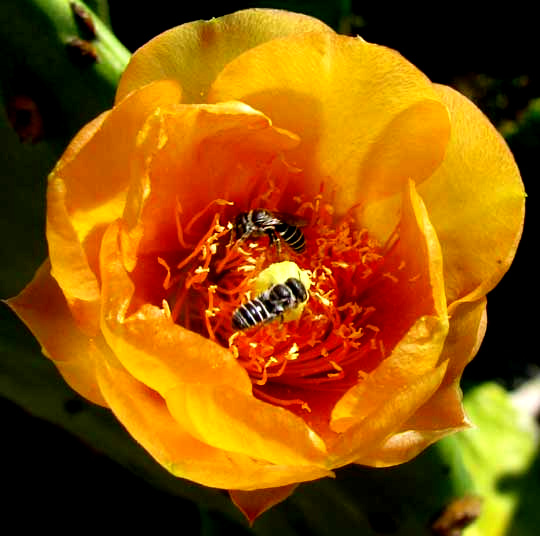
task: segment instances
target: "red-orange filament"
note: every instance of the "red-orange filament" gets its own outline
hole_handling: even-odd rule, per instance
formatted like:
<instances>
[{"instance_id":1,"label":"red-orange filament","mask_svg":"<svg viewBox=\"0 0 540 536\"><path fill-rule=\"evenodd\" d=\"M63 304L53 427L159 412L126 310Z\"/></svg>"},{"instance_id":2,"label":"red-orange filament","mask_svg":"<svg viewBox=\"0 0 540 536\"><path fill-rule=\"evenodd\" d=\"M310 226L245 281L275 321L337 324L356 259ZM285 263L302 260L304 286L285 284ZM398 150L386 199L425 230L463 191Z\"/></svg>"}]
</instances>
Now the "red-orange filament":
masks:
<instances>
[{"instance_id":1,"label":"red-orange filament","mask_svg":"<svg viewBox=\"0 0 540 536\"><path fill-rule=\"evenodd\" d=\"M246 370L251 378L255 395L264 400L285 406L297 404L309 412L309 406L300 398L287 399L277 398L266 388L272 385L293 389L345 390L365 375L361 359L369 352L380 351L383 359L384 349L379 327L369 320L376 309L363 299L363 294L375 279L382 277L393 280L396 276L385 271L383 250L364 230L356 228L352 217L346 217L334 225L331 206L322 202L320 196L313 201L300 204L296 214L309 222L303 229L306 241L306 250L299 254L286 247L276 248L269 248L267 237L239 240L233 232L234 206L223 200L215 200L182 227L179 209L176 219L177 231L180 245L187 253L175 267L160 258L158 262L165 268L163 286L166 291L172 320L200 333L228 348ZM282 260L291 260L310 274L309 298L300 319L284 323L278 318L243 331L234 331L230 321L234 311L247 300L253 298L252 285L254 277L269 265ZM207 232L192 245L188 241L196 220L210 220Z\"/></svg>"}]
</instances>

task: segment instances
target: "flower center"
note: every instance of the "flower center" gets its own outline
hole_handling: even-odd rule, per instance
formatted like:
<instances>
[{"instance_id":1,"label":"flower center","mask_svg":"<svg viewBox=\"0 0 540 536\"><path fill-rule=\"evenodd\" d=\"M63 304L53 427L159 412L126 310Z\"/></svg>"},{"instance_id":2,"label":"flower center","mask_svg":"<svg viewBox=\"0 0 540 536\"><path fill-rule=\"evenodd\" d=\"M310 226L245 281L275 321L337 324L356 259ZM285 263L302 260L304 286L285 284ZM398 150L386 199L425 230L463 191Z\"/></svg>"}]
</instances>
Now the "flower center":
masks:
<instances>
[{"instance_id":1,"label":"flower center","mask_svg":"<svg viewBox=\"0 0 540 536\"><path fill-rule=\"evenodd\" d=\"M271 240L263 233L239 237L235 229L234 205L224 200L216 199L183 227L180 222L180 213L176 219L179 243L189 253L173 267L163 258L157 260L167 271L163 285L167 292L167 303L174 321L213 340L229 349L248 373L252 381L255 397L284 406L297 405L310 412L310 408L304 397L293 395L306 390L344 392L374 367L373 354L378 355L377 362L386 356L379 327L369 320L376 309L364 297L366 290L381 277L394 277L384 271L384 254L388 247L383 248L363 229L357 229L352 216L346 216L334 225L332 205L323 202L320 194L312 201L296 200L299 204L294 216L304 220L305 248L299 253L278 235ZM309 278L309 296L299 319L284 322L283 315L271 315L263 321L253 320L247 329L236 329L231 321L235 311L258 296L254 294L254 282L259 274L270 265L283 260L293 261ZM197 221L209 220L206 233L194 244L189 243L188 238Z\"/></svg>"}]
</instances>

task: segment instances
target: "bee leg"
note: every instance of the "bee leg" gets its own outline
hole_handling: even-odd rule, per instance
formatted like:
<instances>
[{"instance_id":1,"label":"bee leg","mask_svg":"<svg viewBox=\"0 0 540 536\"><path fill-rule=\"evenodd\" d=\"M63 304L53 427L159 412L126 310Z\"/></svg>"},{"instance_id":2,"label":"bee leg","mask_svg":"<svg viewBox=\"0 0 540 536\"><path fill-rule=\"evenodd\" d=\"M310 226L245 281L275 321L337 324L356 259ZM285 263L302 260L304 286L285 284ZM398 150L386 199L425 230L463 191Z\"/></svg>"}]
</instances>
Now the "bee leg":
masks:
<instances>
[{"instance_id":1,"label":"bee leg","mask_svg":"<svg viewBox=\"0 0 540 536\"><path fill-rule=\"evenodd\" d=\"M240 241L240 238L237 238L236 233L233 232L235 231L231 231L230 234L230 236L228 244L226 246L227 249L231 248L234 244Z\"/></svg>"},{"instance_id":2,"label":"bee leg","mask_svg":"<svg viewBox=\"0 0 540 536\"><path fill-rule=\"evenodd\" d=\"M270 240L269 245L270 247L275 246L278 260L281 259L281 242L279 238L276 234L275 232L269 232L268 235Z\"/></svg>"}]
</instances>

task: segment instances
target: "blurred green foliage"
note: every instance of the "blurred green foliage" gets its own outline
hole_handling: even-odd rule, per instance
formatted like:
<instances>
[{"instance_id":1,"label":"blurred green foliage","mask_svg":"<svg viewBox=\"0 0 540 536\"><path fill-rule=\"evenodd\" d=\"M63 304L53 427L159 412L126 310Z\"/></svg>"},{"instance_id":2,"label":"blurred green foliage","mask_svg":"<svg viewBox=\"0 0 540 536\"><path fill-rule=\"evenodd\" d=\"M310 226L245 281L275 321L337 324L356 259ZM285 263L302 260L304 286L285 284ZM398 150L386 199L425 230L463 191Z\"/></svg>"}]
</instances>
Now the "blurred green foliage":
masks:
<instances>
[{"instance_id":1,"label":"blurred green foliage","mask_svg":"<svg viewBox=\"0 0 540 536\"><path fill-rule=\"evenodd\" d=\"M482 513L477 522L465 532L465 536L503 536L508 534L519 535L534 534L540 522L540 513L537 508L523 509L527 501L527 495L531 492L537 497L540 492L540 480L533 468L537 448L538 430L533 416L518 410L508 393L501 387L493 383L486 383L476 387L469 392L465 400L465 406L474 428L455 435L465 462L480 495L484 497Z\"/></svg>"}]
</instances>

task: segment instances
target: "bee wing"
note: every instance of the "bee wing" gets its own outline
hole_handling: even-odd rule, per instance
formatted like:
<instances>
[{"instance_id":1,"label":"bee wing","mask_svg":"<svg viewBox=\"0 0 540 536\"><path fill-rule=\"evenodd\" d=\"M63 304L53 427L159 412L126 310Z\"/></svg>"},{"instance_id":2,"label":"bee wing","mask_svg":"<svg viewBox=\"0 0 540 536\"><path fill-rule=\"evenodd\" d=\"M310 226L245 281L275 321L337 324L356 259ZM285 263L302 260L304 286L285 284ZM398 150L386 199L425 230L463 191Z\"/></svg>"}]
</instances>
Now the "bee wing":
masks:
<instances>
[{"instance_id":1,"label":"bee wing","mask_svg":"<svg viewBox=\"0 0 540 536\"><path fill-rule=\"evenodd\" d=\"M283 222L289 225L300 227L304 227L308 225L308 221L295 215L287 213L272 211L272 213L276 218L274 225L278 223Z\"/></svg>"}]
</instances>

